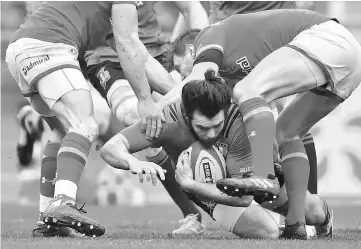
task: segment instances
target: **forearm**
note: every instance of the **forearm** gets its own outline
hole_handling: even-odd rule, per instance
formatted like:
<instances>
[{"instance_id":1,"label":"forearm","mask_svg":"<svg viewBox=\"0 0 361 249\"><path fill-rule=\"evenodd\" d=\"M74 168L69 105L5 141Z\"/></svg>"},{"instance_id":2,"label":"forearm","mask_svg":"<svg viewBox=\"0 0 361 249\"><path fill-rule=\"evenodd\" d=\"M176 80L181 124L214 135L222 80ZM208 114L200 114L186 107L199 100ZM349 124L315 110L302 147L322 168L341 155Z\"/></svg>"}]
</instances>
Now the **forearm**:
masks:
<instances>
[{"instance_id":1,"label":"forearm","mask_svg":"<svg viewBox=\"0 0 361 249\"><path fill-rule=\"evenodd\" d=\"M202 199L208 201L214 201L218 203L219 204L227 205L228 206L243 207L247 207L249 206L251 201L253 200L248 197L243 198L235 197L231 197L221 192L216 186L216 184L212 184L199 182L192 180L194 181L187 181L187 183L183 184L181 184L182 189L187 192L197 196Z\"/></svg>"},{"instance_id":2,"label":"forearm","mask_svg":"<svg viewBox=\"0 0 361 249\"><path fill-rule=\"evenodd\" d=\"M124 137L121 133L118 133L118 134L112 137L102 148L100 152L100 155L103 159L106 162L111 166L115 168L127 170L131 169L130 168L130 164L135 163L136 163L138 159L131 155L129 151L128 146L125 144Z\"/></svg>"},{"instance_id":3,"label":"forearm","mask_svg":"<svg viewBox=\"0 0 361 249\"><path fill-rule=\"evenodd\" d=\"M150 97L151 95L150 87L146 78L145 65L147 62L148 57L148 53L144 45L140 42L138 38L133 35L129 35L129 37L124 37L120 35L115 35L116 49L120 63L120 64L125 75L136 95L138 99L145 99Z\"/></svg>"},{"instance_id":4,"label":"forearm","mask_svg":"<svg viewBox=\"0 0 361 249\"><path fill-rule=\"evenodd\" d=\"M152 90L164 95L171 91L177 84L170 75L160 63L154 58L149 55L148 60L145 67L146 72L146 76L149 82L149 84Z\"/></svg>"}]
</instances>

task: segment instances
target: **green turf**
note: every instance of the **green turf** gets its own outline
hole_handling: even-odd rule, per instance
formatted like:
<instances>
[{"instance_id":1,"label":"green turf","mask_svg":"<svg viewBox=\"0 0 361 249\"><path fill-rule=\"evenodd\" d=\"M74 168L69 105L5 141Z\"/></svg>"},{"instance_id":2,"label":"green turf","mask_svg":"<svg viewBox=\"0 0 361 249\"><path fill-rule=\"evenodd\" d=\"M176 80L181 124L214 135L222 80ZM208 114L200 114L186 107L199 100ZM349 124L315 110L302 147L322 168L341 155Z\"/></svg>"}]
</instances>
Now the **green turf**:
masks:
<instances>
[{"instance_id":1,"label":"green turf","mask_svg":"<svg viewBox=\"0 0 361 249\"><path fill-rule=\"evenodd\" d=\"M361 233L354 230L349 232L338 230L335 234L335 238L324 240L298 241L243 240L226 231L222 230L215 224L210 224L209 228L205 234L201 236L191 236L173 237L168 233L173 229L179 226L177 222L181 215L175 206L151 206L144 208L132 208L110 207L105 208L97 207L88 207L88 214L104 224L106 228L106 234L102 237L94 239L68 239L60 238L36 239L31 237L31 232L36 220L36 207L28 207L26 208L11 204L2 204L2 224L1 228L2 240L2 248L64 248L68 249L73 248L156 248L164 249L173 248L198 248L220 248L224 249L229 248L290 248L294 249L303 248L317 248L334 249L349 248L361 248Z\"/></svg>"}]
</instances>

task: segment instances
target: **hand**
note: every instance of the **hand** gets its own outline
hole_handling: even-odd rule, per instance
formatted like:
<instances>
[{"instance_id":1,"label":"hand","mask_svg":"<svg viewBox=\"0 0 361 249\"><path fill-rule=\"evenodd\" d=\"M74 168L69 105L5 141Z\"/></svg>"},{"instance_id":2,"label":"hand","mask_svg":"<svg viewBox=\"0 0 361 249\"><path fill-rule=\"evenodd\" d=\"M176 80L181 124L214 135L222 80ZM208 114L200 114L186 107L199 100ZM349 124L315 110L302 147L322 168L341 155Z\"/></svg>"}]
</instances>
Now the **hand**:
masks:
<instances>
[{"instance_id":1,"label":"hand","mask_svg":"<svg viewBox=\"0 0 361 249\"><path fill-rule=\"evenodd\" d=\"M129 170L130 170L132 174L138 174L139 180L142 184L143 182L143 174L145 174L148 182L152 181L152 184L155 186L157 183L157 176L158 174L161 180L165 180L165 175L164 175L167 171L162 168L158 165L154 163L137 160L137 162L131 164Z\"/></svg>"},{"instance_id":2,"label":"hand","mask_svg":"<svg viewBox=\"0 0 361 249\"><path fill-rule=\"evenodd\" d=\"M158 106L153 100L152 97L141 100L140 98L138 101L138 112L142 122L141 130L142 132L146 131L146 139L151 140L159 137L162 127L162 122L165 122L165 119L161 109Z\"/></svg>"},{"instance_id":3,"label":"hand","mask_svg":"<svg viewBox=\"0 0 361 249\"><path fill-rule=\"evenodd\" d=\"M175 178L179 185L181 185L182 188L186 188L192 181L194 181L193 177L193 173L191 168L189 164L190 158L189 159L189 154L185 151L181 153L181 154L178 158L178 159L175 172Z\"/></svg>"}]
</instances>

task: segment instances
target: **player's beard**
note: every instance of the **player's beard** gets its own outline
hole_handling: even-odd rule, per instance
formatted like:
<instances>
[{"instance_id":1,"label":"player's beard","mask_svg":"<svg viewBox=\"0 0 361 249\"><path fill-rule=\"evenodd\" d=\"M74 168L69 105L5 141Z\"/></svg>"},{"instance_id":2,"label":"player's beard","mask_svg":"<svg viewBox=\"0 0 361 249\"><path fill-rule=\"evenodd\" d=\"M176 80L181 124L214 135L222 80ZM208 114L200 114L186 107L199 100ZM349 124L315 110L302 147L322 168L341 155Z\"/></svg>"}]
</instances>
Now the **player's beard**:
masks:
<instances>
[{"instance_id":1,"label":"player's beard","mask_svg":"<svg viewBox=\"0 0 361 249\"><path fill-rule=\"evenodd\" d=\"M215 138L209 139L204 139L199 136L193 128L191 124L189 127L192 134L193 134L197 141L199 141L204 147L209 148L211 147L216 143L220 136L220 134L218 134Z\"/></svg>"}]
</instances>

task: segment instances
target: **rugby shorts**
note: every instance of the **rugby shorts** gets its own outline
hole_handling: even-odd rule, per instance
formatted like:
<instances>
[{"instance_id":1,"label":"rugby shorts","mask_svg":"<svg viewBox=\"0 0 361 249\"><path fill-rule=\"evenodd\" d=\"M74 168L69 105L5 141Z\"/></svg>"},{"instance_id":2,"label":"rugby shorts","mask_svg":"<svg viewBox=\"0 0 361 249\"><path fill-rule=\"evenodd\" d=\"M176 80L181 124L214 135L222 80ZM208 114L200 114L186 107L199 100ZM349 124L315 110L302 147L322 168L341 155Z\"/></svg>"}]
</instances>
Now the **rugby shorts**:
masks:
<instances>
[{"instance_id":1,"label":"rugby shorts","mask_svg":"<svg viewBox=\"0 0 361 249\"><path fill-rule=\"evenodd\" d=\"M78 60L78 50L73 46L61 43L52 43L30 38L21 38L10 44L6 52L6 60L10 72L18 84L23 94L29 101L36 111L44 116L53 116L51 109L55 102L68 92L80 89L89 90L88 85L81 72ZM46 84L41 84L41 89L38 89L37 82L46 76L51 76ZM65 78L67 80L57 80Z\"/></svg>"},{"instance_id":2,"label":"rugby shorts","mask_svg":"<svg viewBox=\"0 0 361 249\"><path fill-rule=\"evenodd\" d=\"M350 32L343 26L335 21L332 20L313 26L309 29L303 31L294 38L287 46L292 48L299 52L300 57L306 56L317 64L323 71L327 78L328 83L323 85L317 85L317 88L311 90L315 93L335 98L341 102L349 97L351 94L361 82L361 46ZM319 82L321 80L315 79Z\"/></svg>"}]
</instances>

